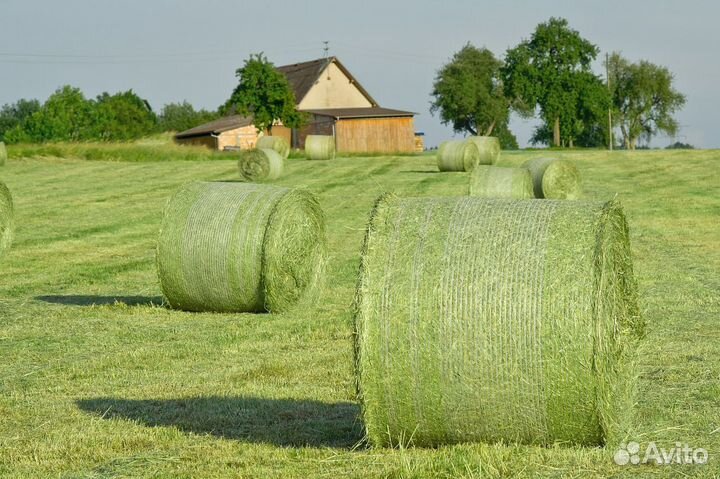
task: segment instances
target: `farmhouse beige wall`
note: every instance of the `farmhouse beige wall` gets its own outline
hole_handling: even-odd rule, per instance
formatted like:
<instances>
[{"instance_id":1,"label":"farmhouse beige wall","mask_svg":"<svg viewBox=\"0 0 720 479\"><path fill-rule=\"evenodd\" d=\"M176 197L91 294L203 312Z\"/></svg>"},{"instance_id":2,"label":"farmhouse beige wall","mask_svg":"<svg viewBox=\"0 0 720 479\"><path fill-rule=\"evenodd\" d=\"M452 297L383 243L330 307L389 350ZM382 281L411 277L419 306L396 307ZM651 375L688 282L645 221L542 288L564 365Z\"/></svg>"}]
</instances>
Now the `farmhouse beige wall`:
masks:
<instances>
[{"instance_id":1,"label":"farmhouse beige wall","mask_svg":"<svg viewBox=\"0 0 720 479\"><path fill-rule=\"evenodd\" d=\"M222 151L226 146L237 147L244 149L249 149L254 148L258 138L258 133L254 125L251 125L226 131L218 135L217 144L217 149Z\"/></svg>"},{"instance_id":2,"label":"farmhouse beige wall","mask_svg":"<svg viewBox=\"0 0 720 479\"><path fill-rule=\"evenodd\" d=\"M332 62L325 70L314 85L300 103L297 108L301 110L313 109L369 107L373 106L349 78Z\"/></svg>"}]
</instances>

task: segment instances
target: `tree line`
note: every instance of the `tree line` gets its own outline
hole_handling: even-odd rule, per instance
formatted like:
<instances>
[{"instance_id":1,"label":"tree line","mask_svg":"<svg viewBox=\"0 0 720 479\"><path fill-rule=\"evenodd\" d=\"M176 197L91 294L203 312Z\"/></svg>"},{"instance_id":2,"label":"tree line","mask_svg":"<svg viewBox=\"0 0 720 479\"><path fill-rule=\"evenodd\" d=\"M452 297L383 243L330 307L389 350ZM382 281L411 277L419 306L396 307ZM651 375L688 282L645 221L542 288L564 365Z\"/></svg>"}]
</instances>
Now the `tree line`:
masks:
<instances>
[{"instance_id":1,"label":"tree line","mask_svg":"<svg viewBox=\"0 0 720 479\"><path fill-rule=\"evenodd\" d=\"M508 127L511 111L525 118L539 117L541 124L534 131L530 143L561 147L601 147L609 145L611 133L626 149L636 149L639 139L648 141L659 133L675 135L679 127L674 115L685 104L686 98L673 87L673 74L666 68L646 61L632 63L616 51L605 60L607 79L603 79L592 71L591 65L599 53L599 48L569 27L566 19L552 18L537 26L531 37L505 52L504 61L485 48L478 48L469 43L454 55L438 72L433 85L431 112L439 114L441 121L460 133L497 136L504 148L517 148L517 140Z\"/></svg>"},{"instance_id":2,"label":"tree line","mask_svg":"<svg viewBox=\"0 0 720 479\"><path fill-rule=\"evenodd\" d=\"M182 131L215 119L219 117L218 112L201 109L197 111L189 102L170 103L163 106L159 114L155 113L148 102L131 90L110 94L105 92L95 98L86 98L79 88L67 85L58 89L42 104L37 100L22 99L12 104L7 104L0 108L0 141L7 143L39 143L53 141L125 141L141 138L153 133L172 131Z\"/></svg>"}]
</instances>

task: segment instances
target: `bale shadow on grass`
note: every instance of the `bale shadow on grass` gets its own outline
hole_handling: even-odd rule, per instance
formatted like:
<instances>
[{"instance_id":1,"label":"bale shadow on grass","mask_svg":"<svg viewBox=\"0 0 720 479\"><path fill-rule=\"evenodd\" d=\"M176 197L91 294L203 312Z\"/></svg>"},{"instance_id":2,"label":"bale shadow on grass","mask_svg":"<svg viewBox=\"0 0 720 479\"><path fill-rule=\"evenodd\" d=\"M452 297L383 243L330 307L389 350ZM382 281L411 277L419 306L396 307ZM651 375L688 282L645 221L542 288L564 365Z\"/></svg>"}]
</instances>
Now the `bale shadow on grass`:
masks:
<instances>
[{"instance_id":1,"label":"bale shadow on grass","mask_svg":"<svg viewBox=\"0 0 720 479\"><path fill-rule=\"evenodd\" d=\"M129 306L142 306L163 305L163 298L159 296L155 297L145 296L108 296L86 295L43 295L34 297L35 300L56 304L82 306L98 306L119 304L123 304Z\"/></svg>"},{"instance_id":2,"label":"bale shadow on grass","mask_svg":"<svg viewBox=\"0 0 720 479\"><path fill-rule=\"evenodd\" d=\"M137 400L113 398L96 398L76 401L77 406L84 411L99 415L105 419L124 419L136 421L148 426L173 426L183 431L199 434L210 434L217 437L255 443L265 443L283 447L326 447L351 448L359 443L363 437L358 405L349 402L329 403L308 400L274 399L251 397L220 397L212 396L180 399Z\"/></svg>"}]
</instances>

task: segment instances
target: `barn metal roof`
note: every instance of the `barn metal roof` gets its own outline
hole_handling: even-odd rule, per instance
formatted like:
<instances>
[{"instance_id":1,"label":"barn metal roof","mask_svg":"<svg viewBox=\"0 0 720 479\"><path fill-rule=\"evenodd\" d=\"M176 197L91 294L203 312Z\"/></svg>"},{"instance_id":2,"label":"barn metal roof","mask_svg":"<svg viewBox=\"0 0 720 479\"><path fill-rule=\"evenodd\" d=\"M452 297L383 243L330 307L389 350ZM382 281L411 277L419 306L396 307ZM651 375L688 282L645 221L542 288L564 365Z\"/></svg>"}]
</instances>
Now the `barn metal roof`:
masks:
<instances>
[{"instance_id":1,"label":"barn metal roof","mask_svg":"<svg viewBox=\"0 0 720 479\"><path fill-rule=\"evenodd\" d=\"M340 108L324 109L302 110L305 112L321 116L328 116L337 119L351 119L368 118L391 117L413 117L417 113L380 107L366 107L362 108Z\"/></svg>"},{"instance_id":2,"label":"barn metal roof","mask_svg":"<svg viewBox=\"0 0 720 479\"><path fill-rule=\"evenodd\" d=\"M226 131L251 125L254 123L252 118L239 115L231 115L198 126L179 133L174 137L179 138L185 138L197 136L202 136L212 134L218 134Z\"/></svg>"}]
</instances>

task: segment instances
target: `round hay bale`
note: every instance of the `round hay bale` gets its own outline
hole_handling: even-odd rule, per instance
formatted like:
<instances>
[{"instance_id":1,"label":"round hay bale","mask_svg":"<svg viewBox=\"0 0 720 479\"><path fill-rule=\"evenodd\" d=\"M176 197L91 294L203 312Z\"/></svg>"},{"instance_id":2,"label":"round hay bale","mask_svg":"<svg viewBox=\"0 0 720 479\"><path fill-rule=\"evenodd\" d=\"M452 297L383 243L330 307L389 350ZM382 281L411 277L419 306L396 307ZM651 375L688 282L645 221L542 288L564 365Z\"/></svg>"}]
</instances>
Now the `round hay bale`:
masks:
<instances>
[{"instance_id":1,"label":"round hay bale","mask_svg":"<svg viewBox=\"0 0 720 479\"><path fill-rule=\"evenodd\" d=\"M470 171L479 164L480 157L480 153L477 147L473 142L469 142L462 140L448 140L439 145L437 156L438 167L440 171Z\"/></svg>"},{"instance_id":2,"label":"round hay bale","mask_svg":"<svg viewBox=\"0 0 720 479\"><path fill-rule=\"evenodd\" d=\"M308 135L305 140L305 153L308 160L329 160L335 158L336 153L335 146L335 140L334 136L316 135Z\"/></svg>"},{"instance_id":3,"label":"round hay bale","mask_svg":"<svg viewBox=\"0 0 720 479\"><path fill-rule=\"evenodd\" d=\"M488 198L506 198L527 199L534 198L533 185L532 178L529 171L523 168L507 168L484 165L478 165L471 173L470 177L469 196Z\"/></svg>"},{"instance_id":4,"label":"round hay bale","mask_svg":"<svg viewBox=\"0 0 720 479\"><path fill-rule=\"evenodd\" d=\"M0 182L0 256L2 256L10 247L12 243L14 234L14 208L11 194L6 185L2 182Z\"/></svg>"},{"instance_id":5,"label":"round hay bale","mask_svg":"<svg viewBox=\"0 0 720 479\"><path fill-rule=\"evenodd\" d=\"M474 143L478 148L480 155L479 164L491 165L496 163L499 157L501 149L499 141L497 137L487 136L471 136L466 139L467 141Z\"/></svg>"},{"instance_id":6,"label":"round hay bale","mask_svg":"<svg viewBox=\"0 0 720 479\"><path fill-rule=\"evenodd\" d=\"M256 144L256 148L261 149L266 149L266 148L275 150L283 159L287 159L289 155L290 151L290 146L287 140L282 137L270 136L263 136L258 139Z\"/></svg>"},{"instance_id":7,"label":"round hay bale","mask_svg":"<svg viewBox=\"0 0 720 479\"><path fill-rule=\"evenodd\" d=\"M623 432L632 409L633 351L644 329L637 304L626 221L619 203L460 198L404 198L385 196L378 200L371 216L364 245L355 306L355 347L358 391L368 438L377 447L405 443L424 446L476 441L539 444L566 443L596 445L615 440Z\"/></svg>"},{"instance_id":8,"label":"round hay bale","mask_svg":"<svg viewBox=\"0 0 720 479\"><path fill-rule=\"evenodd\" d=\"M580 174L574 164L566 160L550 158L535 158L525 162L522 166L529 170L532 176L536 198L559 199L563 199L574 200L580 198L582 194L581 179Z\"/></svg>"},{"instance_id":9,"label":"round hay bale","mask_svg":"<svg viewBox=\"0 0 720 479\"><path fill-rule=\"evenodd\" d=\"M306 191L247 183L211 182L196 182L184 186L170 200L165 210L157 248L157 269L163 293L168 303L174 308L191 311L240 312L282 312L299 303L311 301L318 292L325 258L325 230L323 214L315 197Z\"/></svg>"},{"instance_id":10,"label":"round hay bale","mask_svg":"<svg viewBox=\"0 0 720 479\"><path fill-rule=\"evenodd\" d=\"M284 163L282 156L275 150L267 148L255 148L257 149L246 150L241 152L238 162L239 171L241 176L249 181L257 181L277 179L282 175Z\"/></svg>"},{"instance_id":11,"label":"round hay bale","mask_svg":"<svg viewBox=\"0 0 720 479\"><path fill-rule=\"evenodd\" d=\"M7 154L7 150L5 145L4 142L0 142L0 166L6 165L5 164L8 156Z\"/></svg>"}]
</instances>

